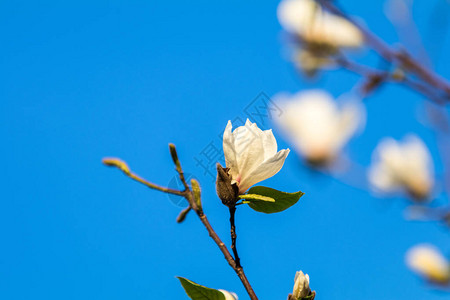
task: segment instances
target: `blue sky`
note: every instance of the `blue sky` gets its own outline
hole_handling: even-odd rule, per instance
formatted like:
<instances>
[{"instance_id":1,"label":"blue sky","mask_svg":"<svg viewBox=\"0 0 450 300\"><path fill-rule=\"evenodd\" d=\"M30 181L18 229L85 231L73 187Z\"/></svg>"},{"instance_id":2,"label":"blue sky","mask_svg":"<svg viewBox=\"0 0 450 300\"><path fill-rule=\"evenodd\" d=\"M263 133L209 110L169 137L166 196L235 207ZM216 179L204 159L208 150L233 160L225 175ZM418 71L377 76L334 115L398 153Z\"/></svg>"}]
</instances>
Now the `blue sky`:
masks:
<instances>
[{"instance_id":1,"label":"blue sky","mask_svg":"<svg viewBox=\"0 0 450 300\"><path fill-rule=\"evenodd\" d=\"M303 81L285 58L280 27L276 19L277 1L157 1L94 1L59 2L5 1L0 4L0 31L2 39L0 50L0 135L3 141L0 151L3 169L0 176L2 191L0 215L0 298L8 299L187 299L175 276L183 276L210 287L232 290L246 300L245 291L198 220L191 214L182 225L174 223L180 208L164 194L148 190L101 164L101 157L120 156L139 174L159 184L168 184L175 175L167 146L170 141L176 144L185 170L199 179L203 189L204 208L218 234L228 243L228 215L216 196L211 178L198 167L194 158L224 130L227 121L241 115L245 107L262 91L270 96L282 91L294 92L311 87L324 87L336 96L349 91L359 78L344 72L331 72L312 82ZM295 272L300 269L308 273L319 299L447 299L449 295L431 289L404 266L404 253L410 246L424 242L436 244L446 253L450 253L448 229L436 224L403 221L403 211L407 204L405 198L376 199L367 192L306 169L292 151L281 172L263 184L285 191L302 190L306 194L296 206L280 214L268 215L256 213L247 207L240 207L237 213L238 241L242 263L260 299L285 299L292 288ZM350 143L347 153L363 166L369 163L372 150L383 136L389 135L398 138L411 131L417 132L427 143L433 155L438 175L442 170L433 131L423 121L425 103L421 97L400 87L387 86L367 100L368 122L365 132ZM397 41L395 32L384 15L381 2L342 1L346 10L364 18L366 23L390 42ZM414 10L420 32L429 33L429 18L434 3L417 2ZM447 38L439 40L440 50L433 46L432 55L439 58L437 71L450 78L449 58L439 54L449 50ZM280 148L289 147L276 130ZM438 193L437 200L444 204L445 198Z\"/></svg>"}]
</instances>

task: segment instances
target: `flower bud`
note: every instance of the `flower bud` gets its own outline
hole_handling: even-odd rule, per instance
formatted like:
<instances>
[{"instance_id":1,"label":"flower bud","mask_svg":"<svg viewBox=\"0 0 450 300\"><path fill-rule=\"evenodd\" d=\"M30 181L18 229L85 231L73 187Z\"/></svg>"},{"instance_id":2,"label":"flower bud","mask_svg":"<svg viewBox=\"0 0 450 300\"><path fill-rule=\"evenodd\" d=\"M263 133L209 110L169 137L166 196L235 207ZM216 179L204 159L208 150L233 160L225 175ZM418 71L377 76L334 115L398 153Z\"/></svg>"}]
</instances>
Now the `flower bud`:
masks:
<instances>
[{"instance_id":1,"label":"flower bud","mask_svg":"<svg viewBox=\"0 0 450 300\"><path fill-rule=\"evenodd\" d=\"M102 161L106 166L115 167L119 169L125 173L128 174L130 173L130 170L127 164L123 161L118 158L103 158Z\"/></svg>"},{"instance_id":2,"label":"flower bud","mask_svg":"<svg viewBox=\"0 0 450 300\"><path fill-rule=\"evenodd\" d=\"M305 274L301 271L296 272L295 281L293 292L290 298L292 299L292 298L296 300L301 299L310 295L311 291L309 285L309 274Z\"/></svg>"},{"instance_id":3,"label":"flower bud","mask_svg":"<svg viewBox=\"0 0 450 300\"><path fill-rule=\"evenodd\" d=\"M238 300L238 296L236 294L225 290L219 289L219 291L220 291L224 294L225 298L225 300Z\"/></svg>"},{"instance_id":4,"label":"flower bud","mask_svg":"<svg viewBox=\"0 0 450 300\"><path fill-rule=\"evenodd\" d=\"M229 168L224 168L217 162L217 174L216 187L216 191L223 204L227 206L234 205L238 199L239 192L239 188L236 183L232 183L232 179L229 173Z\"/></svg>"},{"instance_id":5,"label":"flower bud","mask_svg":"<svg viewBox=\"0 0 450 300\"><path fill-rule=\"evenodd\" d=\"M194 201L195 201L198 208L198 209L202 209L201 196L201 189L199 183L196 179L191 179L191 185L194 197Z\"/></svg>"}]
</instances>

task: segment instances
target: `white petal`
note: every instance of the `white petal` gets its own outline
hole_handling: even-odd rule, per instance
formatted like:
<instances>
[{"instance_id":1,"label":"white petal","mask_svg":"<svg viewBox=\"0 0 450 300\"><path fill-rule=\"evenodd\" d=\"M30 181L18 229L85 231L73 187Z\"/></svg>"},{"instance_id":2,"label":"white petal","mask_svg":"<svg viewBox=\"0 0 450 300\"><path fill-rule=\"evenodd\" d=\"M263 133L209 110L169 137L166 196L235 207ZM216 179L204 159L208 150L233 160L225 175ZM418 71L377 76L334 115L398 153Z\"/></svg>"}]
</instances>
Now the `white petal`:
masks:
<instances>
[{"instance_id":1,"label":"white petal","mask_svg":"<svg viewBox=\"0 0 450 300\"><path fill-rule=\"evenodd\" d=\"M223 147L226 164L227 167L230 168L230 173L233 178L236 178L239 172L238 163L237 164L235 145L234 136L232 133L232 126L231 121L228 121L228 122L223 135Z\"/></svg>"},{"instance_id":2,"label":"white petal","mask_svg":"<svg viewBox=\"0 0 450 300\"><path fill-rule=\"evenodd\" d=\"M298 151L308 159L331 161L348 141L358 128L360 128L364 119L364 111L359 104L349 102L339 109L331 95L321 90L309 90L286 97L279 97L277 103L281 108L283 113L274 120L286 131Z\"/></svg>"},{"instance_id":3,"label":"white petal","mask_svg":"<svg viewBox=\"0 0 450 300\"><path fill-rule=\"evenodd\" d=\"M363 37L359 29L347 20L342 18L338 16L327 13L322 19L321 25L317 30L316 34L313 38L323 42L326 42L332 45L339 47L356 47L360 46L363 42Z\"/></svg>"},{"instance_id":4,"label":"white petal","mask_svg":"<svg viewBox=\"0 0 450 300\"><path fill-rule=\"evenodd\" d=\"M372 164L369 170L369 179L372 185L377 189L383 192L392 192L402 187L415 196L421 198L428 196L433 185L433 166L431 156L425 144L417 136L408 136L402 142L398 142L391 138L386 138L381 141L375 150L373 155Z\"/></svg>"},{"instance_id":5,"label":"white petal","mask_svg":"<svg viewBox=\"0 0 450 300\"><path fill-rule=\"evenodd\" d=\"M397 186L397 182L390 172L390 170L386 170L385 166L383 164L378 163L374 164L373 164L369 170L368 178L370 183L379 190L389 192L393 192Z\"/></svg>"},{"instance_id":6,"label":"white petal","mask_svg":"<svg viewBox=\"0 0 450 300\"><path fill-rule=\"evenodd\" d=\"M329 94L319 90L310 90L310 91L298 93L289 98L286 102L278 103L282 106L283 114L276 120L286 130L293 140L296 146L304 155L309 156L317 152L328 151L329 145L333 139L336 121L336 110L334 106L333 100Z\"/></svg>"},{"instance_id":7,"label":"white petal","mask_svg":"<svg viewBox=\"0 0 450 300\"><path fill-rule=\"evenodd\" d=\"M292 0L283 0L279 5L277 10L277 14L280 24L288 31L299 34L303 34L308 24L307 22L314 16L315 9L320 9L320 7L313 1L308 0L304 1Z\"/></svg>"},{"instance_id":8,"label":"white petal","mask_svg":"<svg viewBox=\"0 0 450 300\"><path fill-rule=\"evenodd\" d=\"M314 0L284 0L279 5L277 13L280 24L288 31L298 35L307 42L314 43L324 43L336 47L358 47L362 45L364 39L362 34L358 28L346 19L323 10Z\"/></svg>"},{"instance_id":9,"label":"white petal","mask_svg":"<svg viewBox=\"0 0 450 300\"><path fill-rule=\"evenodd\" d=\"M299 299L308 296L310 292L309 281L309 276L307 273L306 275L301 271L297 271L296 274L294 281L295 281L294 285L293 294L294 298Z\"/></svg>"},{"instance_id":10,"label":"white petal","mask_svg":"<svg viewBox=\"0 0 450 300\"><path fill-rule=\"evenodd\" d=\"M262 131L258 126L247 119L245 125L237 128L231 132L232 126L229 120L224 133L223 144L226 162L226 166L230 168L230 172L232 179L238 182L240 194L244 192L252 185L260 181L268 178L274 175L280 170L289 151L290 150L284 150L277 153L277 145L276 140L271 130Z\"/></svg>"},{"instance_id":11,"label":"white petal","mask_svg":"<svg viewBox=\"0 0 450 300\"><path fill-rule=\"evenodd\" d=\"M239 187L240 193L242 193L255 184L271 177L278 173L282 167L286 158L290 151L289 149L285 149L280 151L275 155L262 163L256 168L247 176L243 177Z\"/></svg>"},{"instance_id":12,"label":"white petal","mask_svg":"<svg viewBox=\"0 0 450 300\"><path fill-rule=\"evenodd\" d=\"M252 172L253 168L254 169L264 161L263 131L256 126L256 124L252 123L247 119L245 126L241 126L234 130L233 134L234 138L234 144L236 152L236 158L239 174L242 179Z\"/></svg>"},{"instance_id":13,"label":"white petal","mask_svg":"<svg viewBox=\"0 0 450 300\"><path fill-rule=\"evenodd\" d=\"M363 107L359 103L355 102L349 102L342 106L341 112L339 114L339 120L337 126L338 129L335 132L335 138L334 147L337 151L345 145L348 141L355 133L358 129L364 126L365 120L365 111Z\"/></svg>"},{"instance_id":14,"label":"white petal","mask_svg":"<svg viewBox=\"0 0 450 300\"><path fill-rule=\"evenodd\" d=\"M270 158L276 154L277 152L277 143L275 138L271 129L263 131L262 139L262 143L264 151L264 160L266 160Z\"/></svg>"},{"instance_id":15,"label":"white petal","mask_svg":"<svg viewBox=\"0 0 450 300\"><path fill-rule=\"evenodd\" d=\"M423 244L414 247L409 250L406 256L406 261L409 267L416 272L432 280L439 281L446 281L450 280L450 264L444 256L440 252L437 248L431 245Z\"/></svg>"},{"instance_id":16,"label":"white petal","mask_svg":"<svg viewBox=\"0 0 450 300\"><path fill-rule=\"evenodd\" d=\"M238 296L235 293L220 289L218 290L220 291L224 294L225 298L225 300L238 300Z\"/></svg>"}]
</instances>

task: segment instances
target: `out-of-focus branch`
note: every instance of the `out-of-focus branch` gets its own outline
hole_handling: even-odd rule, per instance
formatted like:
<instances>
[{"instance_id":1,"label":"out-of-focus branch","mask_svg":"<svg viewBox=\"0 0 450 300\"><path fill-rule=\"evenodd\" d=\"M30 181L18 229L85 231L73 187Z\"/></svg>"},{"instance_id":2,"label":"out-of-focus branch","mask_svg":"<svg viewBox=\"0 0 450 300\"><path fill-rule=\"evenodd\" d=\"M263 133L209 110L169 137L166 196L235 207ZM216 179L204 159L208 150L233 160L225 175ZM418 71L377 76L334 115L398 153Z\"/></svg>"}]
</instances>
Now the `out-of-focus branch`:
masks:
<instances>
[{"instance_id":1,"label":"out-of-focus branch","mask_svg":"<svg viewBox=\"0 0 450 300\"><path fill-rule=\"evenodd\" d=\"M365 38L366 44L370 47L386 60L394 64L398 65L404 70L415 75L418 78L435 89L439 91L439 93L435 92L436 96L431 99L434 100L438 97L440 97L446 101L450 101L450 84L448 81L432 71L415 59L404 49L399 50L391 48L385 41L380 38L367 28L361 25L348 16L330 0L315 0L325 8L331 12L347 19L348 20L361 30ZM407 85L412 88L420 88L419 92L423 93L424 89L423 85L419 85L413 82L408 82ZM439 104L444 103L441 100Z\"/></svg>"},{"instance_id":2,"label":"out-of-focus branch","mask_svg":"<svg viewBox=\"0 0 450 300\"><path fill-rule=\"evenodd\" d=\"M436 95L435 90L422 82L408 77L400 70L388 71L380 70L363 65L357 63L348 59L344 55L340 55L335 58L336 63L343 68L364 78L364 82L360 87L360 91L363 97L365 96L379 87L384 83L398 83L403 85L420 93L431 100L439 104L444 104L445 101L438 95Z\"/></svg>"},{"instance_id":3,"label":"out-of-focus branch","mask_svg":"<svg viewBox=\"0 0 450 300\"><path fill-rule=\"evenodd\" d=\"M447 206L443 207L438 207L432 208L424 206L411 206L406 212L406 218L413 221L439 221L444 223L445 225L450 227L450 207Z\"/></svg>"},{"instance_id":4,"label":"out-of-focus branch","mask_svg":"<svg viewBox=\"0 0 450 300\"><path fill-rule=\"evenodd\" d=\"M223 254L225 259L235 272L240 279L246 290L251 300L258 300L258 299L240 264L233 257L226 246L219 237L212 227L203 211L201 203L200 195L195 195L195 188L191 189L186 180L174 145L170 143L169 147L173 162L174 162L176 171L178 172L180 179L184 186L184 190L175 190L157 185L146 180L133 173L129 168L127 164L121 160L116 158L107 158L103 159L103 163L108 166L115 167L121 170L124 174L132 179L137 181L152 189L167 193L184 197L189 202L189 207L183 210L180 214L177 219L178 222L182 222L190 210L194 210L195 212L213 240Z\"/></svg>"}]
</instances>

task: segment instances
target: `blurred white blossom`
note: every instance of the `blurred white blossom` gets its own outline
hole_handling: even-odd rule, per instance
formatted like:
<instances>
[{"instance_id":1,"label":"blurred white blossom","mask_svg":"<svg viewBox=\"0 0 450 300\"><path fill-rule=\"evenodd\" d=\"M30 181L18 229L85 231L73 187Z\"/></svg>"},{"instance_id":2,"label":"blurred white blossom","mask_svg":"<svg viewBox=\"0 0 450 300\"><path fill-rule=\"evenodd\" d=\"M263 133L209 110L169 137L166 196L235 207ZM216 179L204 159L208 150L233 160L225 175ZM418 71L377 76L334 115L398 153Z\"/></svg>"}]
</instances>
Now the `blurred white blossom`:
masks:
<instances>
[{"instance_id":1,"label":"blurred white blossom","mask_svg":"<svg viewBox=\"0 0 450 300\"><path fill-rule=\"evenodd\" d=\"M277 152L277 142L271 130L261 131L256 124L251 122L247 119L245 125L237 128L232 132L232 124L229 120L223 136L223 146L226 164L232 179L232 183L237 183L239 189L239 193L242 194L250 187L259 182L271 177L280 171L286 158L290 151L289 149L284 149Z\"/></svg>"},{"instance_id":2,"label":"blurred white blossom","mask_svg":"<svg viewBox=\"0 0 450 300\"><path fill-rule=\"evenodd\" d=\"M220 289L218 290L220 291L224 294L225 298L225 300L238 300L238 296L235 293Z\"/></svg>"},{"instance_id":3,"label":"blurred white blossom","mask_svg":"<svg viewBox=\"0 0 450 300\"><path fill-rule=\"evenodd\" d=\"M336 48L347 47L360 47L363 43L363 36L359 29L347 20L339 16L330 13L322 9L322 7L313 0L283 0L278 7L277 13L279 21L285 30L300 37L305 43L321 44Z\"/></svg>"},{"instance_id":4,"label":"blurred white blossom","mask_svg":"<svg viewBox=\"0 0 450 300\"><path fill-rule=\"evenodd\" d=\"M288 137L292 142L297 152L306 158L306 160L313 164L324 164L332 162L346 143L365 122L365 111L361 104L354 102L348 102L339 107L330 94L321 90L310 90L297 93L291 96L279 96L275 103L280 107L282 113L275 120L286 133Z\"/></svg>"},{"instance_id":5,"label":"blurred white blossom","mask_svg":"<svg viewBox=\"0 0 450 300\"><path fill-rule=\"evenodd\" d=\"M308 296L311 292L309 284L309 274L305 274L301 271L297 271L295 277L295 281L293 290L292 295L295 299L300 299Z\"/></svg>"},{"instance_id":6,"label":"blurred white blossom","mask_svg":"<svg viewBox=\"0 0 450 300\"><path fill-rule=\"evenodd\" d=\"M407 264L411 269L424 277L429 280L438 283L450 283L450 264L448 260L443 256L437 248L431 245L426 244L422 244L413 247L407 252L406 259Z\"/></svg>"},{"instance_id":7,"label":"blurred white blossom","mask_svg":"<svg viewBox=\"0 0 450 300\"><path fill-rule=\"evenodd\" d=\"M434 183L433 174L433 165L431 156L425 144L416 135L409 135L401 142L395 140L391 138L386 138L381 141L375 150L373 156L372 164L369 170L369 181L377 190L387 193L391 193L403 188L418 201L427 198L430 194Z\"/></svg>"}]
</instances>

